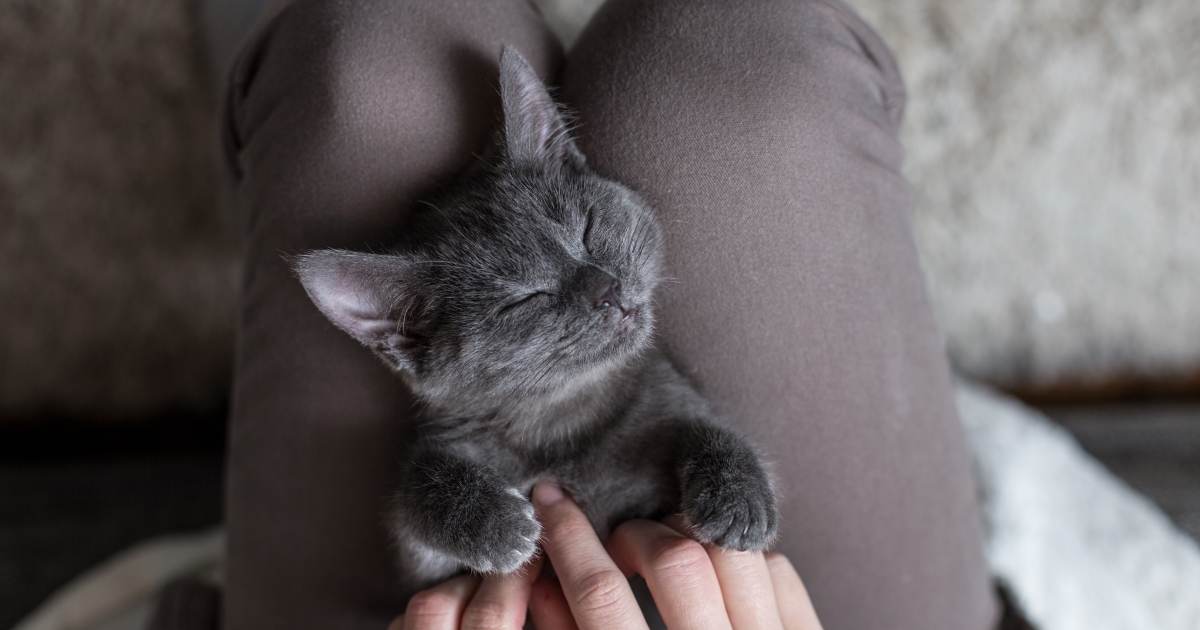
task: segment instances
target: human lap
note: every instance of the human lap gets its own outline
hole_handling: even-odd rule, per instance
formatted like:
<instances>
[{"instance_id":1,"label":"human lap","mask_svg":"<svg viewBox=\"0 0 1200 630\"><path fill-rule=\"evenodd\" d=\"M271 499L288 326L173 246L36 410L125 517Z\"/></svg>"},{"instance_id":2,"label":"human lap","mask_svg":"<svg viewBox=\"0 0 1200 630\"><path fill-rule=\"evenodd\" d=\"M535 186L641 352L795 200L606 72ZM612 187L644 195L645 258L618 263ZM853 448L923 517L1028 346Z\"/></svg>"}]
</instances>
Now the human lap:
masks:
<instances>
[{"instance_id":1,"label":"human lap","mask_svg":"<svg viewBox=\"0 0 1200 630\"><path fill-rule=\"evenodd\" d=\"M784 497L781 548L801 570L827 627L984 628L992 614L966 457L950 400L948 379L908 232L908 190L899 174L901 150L895 138L904 92L886 49L843 5L818 2L713 3L611 2L582 36L561 74L562 96L577 113L581 146L597 169L648 196L666 225L667 275L677 280L660 293L664 345L689 376L770 453ZM381 627L402 602L390 602L389 545L379 517L387 500L396 444L406 439L410 400L382 364L323 322L278 255L321 247L369 249L389 240L416 199L437 182L467 166L495 123L498 100L490 87L501 43L513 44L546 76L555 77L561 53L535 14L524 2L327 3L296 1L275 18L240 59L228 113L236 208L246 227L246 273L231 436L229 503L230 552L227 627L331 627L373 618Z\"/></svg>"}]
</instances>

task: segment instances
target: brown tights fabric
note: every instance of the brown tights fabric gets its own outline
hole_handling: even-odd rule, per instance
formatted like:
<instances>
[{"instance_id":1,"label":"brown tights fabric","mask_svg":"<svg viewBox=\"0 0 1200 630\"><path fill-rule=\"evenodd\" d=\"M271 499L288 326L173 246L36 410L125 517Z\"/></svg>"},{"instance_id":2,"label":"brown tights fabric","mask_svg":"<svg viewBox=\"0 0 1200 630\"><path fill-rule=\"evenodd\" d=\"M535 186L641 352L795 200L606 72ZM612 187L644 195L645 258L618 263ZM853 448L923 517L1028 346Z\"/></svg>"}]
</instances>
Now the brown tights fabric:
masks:
<instances>
[{"instance_id":1,"label":"brown tights fabric","mask_svg":"<svg viewBox=\"0 0 1200 630\"><path fill-rule=\"evenodd\" d=\"M950 380L910 235L910 190L900 174L902 150L896 137L904 103L904 88L891 55L876 35L838 0L610 0L566 59L534 10L523 0L299 0L270 9L235 62L226 103L225 141L246 257L232 421L228 489L229 558L225 629L382 628L396 609L383 515L399 441L406 439L412 403L399 382L369 352L323 320L289 272L283 255L320 247L377 248L395 234L408 207L431 186L469 165L497 122L496 62L502 43L514 44L543 74L562 83L561 97L577 112L580 143L594 168L641 191L659 210L667 229L668 283L659 295L663 342L679 365L772 460L782 494L782 550L799 568L827 630L983 630L993 624L995 608L981 551L981 532L965 446L952 403Z\"/></svg>"}]
</instances>

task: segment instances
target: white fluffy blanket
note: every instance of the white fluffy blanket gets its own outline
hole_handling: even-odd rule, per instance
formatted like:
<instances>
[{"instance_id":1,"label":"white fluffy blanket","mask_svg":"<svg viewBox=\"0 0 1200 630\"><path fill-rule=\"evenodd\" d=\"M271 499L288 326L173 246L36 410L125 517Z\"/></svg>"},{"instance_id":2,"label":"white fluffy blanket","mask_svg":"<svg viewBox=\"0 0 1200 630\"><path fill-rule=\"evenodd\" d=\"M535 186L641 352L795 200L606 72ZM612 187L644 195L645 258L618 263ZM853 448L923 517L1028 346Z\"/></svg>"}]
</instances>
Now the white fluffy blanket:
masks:
<instances>
[{"instance_id":1,"label":"white fluffy blanket","mask_svg":"<svg viewBox=\"0 0 1200 630\"><path fill-rule=\"evenodd\" d=\"M987 532L986 554L994 575L1009 586L1027 616L1040 630L1200 630L1200 549L1157 508L1085 453L1067 432L1018 402L967 384L960 384L956 398L974 459Z\"/></svg>"}]
</instances>

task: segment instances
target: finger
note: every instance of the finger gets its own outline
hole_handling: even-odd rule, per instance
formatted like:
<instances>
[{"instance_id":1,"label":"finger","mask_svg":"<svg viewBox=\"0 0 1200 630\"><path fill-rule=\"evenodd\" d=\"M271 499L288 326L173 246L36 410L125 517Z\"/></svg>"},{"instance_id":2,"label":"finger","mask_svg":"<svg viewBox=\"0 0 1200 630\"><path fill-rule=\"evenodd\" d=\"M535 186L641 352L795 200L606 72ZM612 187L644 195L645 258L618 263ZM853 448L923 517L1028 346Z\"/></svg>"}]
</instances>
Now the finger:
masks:
<instances>
[{"instance_id":1,"label":"finger","mask_svg":"<svg viewBox=\"0 0 1200 630\"><path fill-rule=\"evenodd\" d=\"M404 626L404 615L400 615L389 624L387 630L403 630Z\"/></svg>"},{"instance_id":2,"label":"finger","mask_svg":"<svg viewBox=\"0 0 1200 630\"><path fill-rule=\"evenodd\" d=\"M488 577L483 580L472 599L463 612L461 626L462 630L520 630L524 625L532 584L541 571L542 559L540 556L513 573Z\"/></svg>"},{"instance_id":3,"label":"finger","mask_svg":"<svg viewBox=\"0 0 1200 630\"><path fill-rule=\"evenodd\" d=\"M720 584L723 601L731 623L735 630L783 630L782 623L776 601L772 579L763 552L741 552L708 545L706 550Z\"/></svg>"},{"instance_id":4,"label":"finger","mask_svg":"<svg viewBox=\"0 0 1200 630\"><path fill-rule=\"evenodd\" d=\"M531 616L535 627L544 630L577 630L577 626L571 612L569 605L557 580L549 576L541 576L534 582L529 607Z\"/></svg>"},{"instance_id":5,"label":"finger","mask_svg":"<svg viewBox=\"0 0 1200 630\"><path fill-rule=\"evenodd\" d=\"M463 575L451 579L430 589L418 593L410 599L403 617L403 630L458 630L462 613L475 592L480 579L471 575Z\"/></svg>"},{"instance_id":6,"label":"finger","mask_svg":"<svg viewBox=\"0 0 1200 630\"><path fill-rule=\"evenodd\" d=\"M665 624L670 628L731 629L730 623L722 598L721 587L704 546L660 523L644 520L625 522L615 530L608 544L609 551L613 559L626 575L637 573L645 579Z\"/></svg>"},{"instance_id":7,"label":"finger","mask_svg":"<svg viewBox=\"0 0 1200 630\"><path fill-rule=\"evenodd\" d=\"M659 521L685 536L687 536L689 529L680 514L676 513L663 518Z\"/></svg>"},{"instance_id":8,"label":"finger","mask_svg":"<svg viewBox=\"0 0 1200 630\"><path fill-rule=\"evenodd\" d=\"M631 628L648 628L625 577L609 557L584 514L572 500L564 495L560 487L547 483L541 483L534 489L533 500L543 527L543 545L556 571L564 594L577 625L583 630L613 630Z\"/></svg>"},{"instance_id":9,"label":"finger","mask_svg":"<svg viewBox=\"0 0 1200 630\"><path fill-rule=\"evenodd\" d=\"M785 630L821 630L821 626L810 598L797 572L786 557L778 553L771 553L766 555L766 562L772 581L780 616Z\"/></svg>"}]
</instances>

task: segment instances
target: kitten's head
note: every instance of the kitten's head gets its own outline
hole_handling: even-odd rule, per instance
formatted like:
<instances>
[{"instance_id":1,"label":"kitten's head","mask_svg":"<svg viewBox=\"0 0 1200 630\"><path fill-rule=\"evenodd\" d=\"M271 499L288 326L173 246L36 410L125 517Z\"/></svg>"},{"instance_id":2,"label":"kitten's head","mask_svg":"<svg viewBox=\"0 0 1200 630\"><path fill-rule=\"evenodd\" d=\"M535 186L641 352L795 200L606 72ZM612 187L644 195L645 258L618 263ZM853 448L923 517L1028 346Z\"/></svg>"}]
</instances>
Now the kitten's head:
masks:
<instances>
[{"instance_id":1,"label":"kitten's head","mask_svg":"<svg viewBox=\"0 0 1200 630\"><path fill-rule=\"evenodd\" d=\"M535 72L514 50L505 47L500 62L504 123L497 140L499 158L487 168L466 176L444 194L415 210L403 246L386 255L322 249L295 258L295 270L315 304L332 322L378 354L390 366L405 375L417 394L435 405L465 410L494 408L516 398L553 398L601 377L628 362L649 345L653 326L651 296L660 275L662 232L650 208L635 193L590 171L568 132L567 125Z\"/></svg>"}]
</instances>

